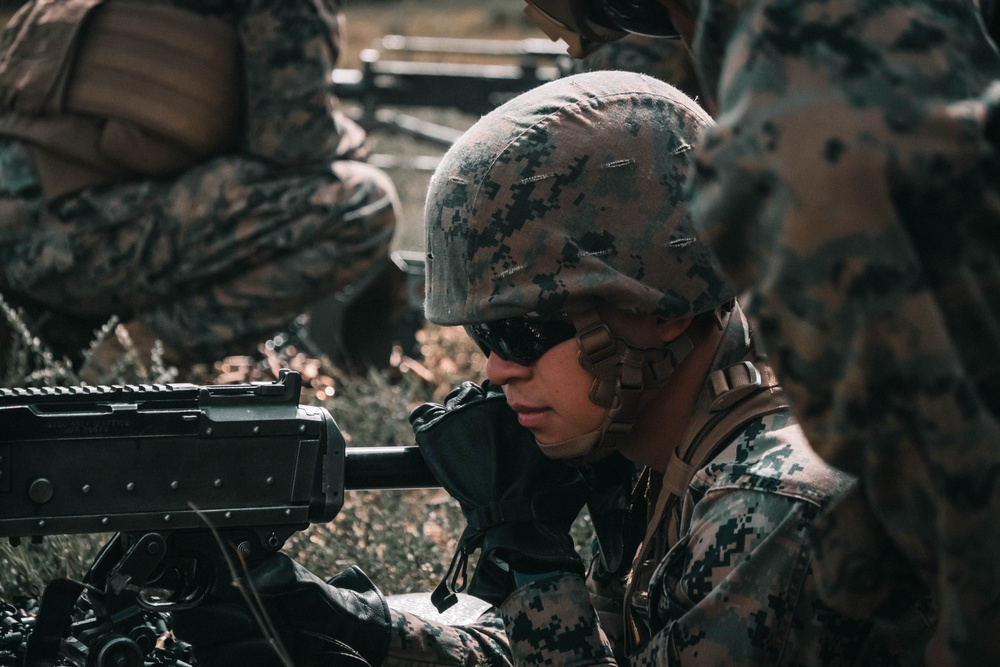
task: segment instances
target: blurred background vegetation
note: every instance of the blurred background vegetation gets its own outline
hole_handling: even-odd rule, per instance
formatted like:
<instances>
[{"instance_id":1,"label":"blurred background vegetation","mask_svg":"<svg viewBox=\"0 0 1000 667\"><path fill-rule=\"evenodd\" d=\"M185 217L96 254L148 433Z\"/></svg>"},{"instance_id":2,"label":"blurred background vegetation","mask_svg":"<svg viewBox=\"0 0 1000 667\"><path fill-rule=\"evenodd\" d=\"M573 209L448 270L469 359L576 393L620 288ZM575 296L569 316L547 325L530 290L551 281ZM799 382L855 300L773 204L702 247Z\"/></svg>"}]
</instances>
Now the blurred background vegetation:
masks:
<instances>
[{"instance_id":1,"label":"blurred background vegetation","mask_svg":"<svg viewBox=\"0 0 1000 667\"><path fill-rule=\"evenodd\" d=\"M133 359L123 371L151 382L235 383L273 380L282 366L299 370L304 378L303 402L328 408L344 432L350 446L414 444L406 415L421 402L440 399L460 380L481 380L485 360L461 329L427 326L418 334L423 358L419 362L406 359L388 371L369 371L365 377L349 376L322 359L311 358L291 347L267 347L182 372L164 366L156 359ZM348 492L344 508L334 522L300 532L286 544L285 551L322 576L327 576L358 563L387 594L431 590L438 582L451 557L464 522L457 506L442 490ZM506 39L537 38L542 34L523 16L523 0L491 0L487 4L458 0L345 0L346 36L340 67L358 68L358 53L385 34ZM80 578L107 535L48 538L40 544L0 545L0 599L36 594L54 577ZM0 304L15 334L13 344L3 352L9 356L7 386L71 383L73 377L19 321L17 313ZM394 243L395 249L420 250L423 244L422 206L430 170L390 169L401 197L403 217ZM445 149L408 137L376 132L370 135L372 151L383 155L442 155ZM436 108L418 112L431 120L463 130L476 118ZM581 547L590 540L587 520L581 519L575 531ZM15 4L0 3L0 14Z\"/></svg>"}]
</instances>

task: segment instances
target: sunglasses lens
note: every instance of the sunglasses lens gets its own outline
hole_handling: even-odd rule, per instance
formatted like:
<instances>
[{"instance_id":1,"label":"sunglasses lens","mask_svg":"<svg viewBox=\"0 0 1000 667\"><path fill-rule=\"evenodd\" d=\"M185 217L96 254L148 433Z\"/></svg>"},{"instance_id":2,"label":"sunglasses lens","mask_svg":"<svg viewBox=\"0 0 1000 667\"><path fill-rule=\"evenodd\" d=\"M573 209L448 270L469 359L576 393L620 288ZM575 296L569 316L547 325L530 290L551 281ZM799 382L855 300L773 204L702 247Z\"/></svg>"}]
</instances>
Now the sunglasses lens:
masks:
<instances>
[{"instance_id":1,"label":"sunglasses lens","mask_svg":"<svg viewBox=\"0 0 1000 667\"><path fill-rule=\"evenodd\" d=\"M541 320L525 316L489 322L484 324L467 325L466 330L485 355L496 354L501 358L523 365L530 365L554 346L575 336L575 329L570 321L563 319Z\"/></svg>"}]
</instances>

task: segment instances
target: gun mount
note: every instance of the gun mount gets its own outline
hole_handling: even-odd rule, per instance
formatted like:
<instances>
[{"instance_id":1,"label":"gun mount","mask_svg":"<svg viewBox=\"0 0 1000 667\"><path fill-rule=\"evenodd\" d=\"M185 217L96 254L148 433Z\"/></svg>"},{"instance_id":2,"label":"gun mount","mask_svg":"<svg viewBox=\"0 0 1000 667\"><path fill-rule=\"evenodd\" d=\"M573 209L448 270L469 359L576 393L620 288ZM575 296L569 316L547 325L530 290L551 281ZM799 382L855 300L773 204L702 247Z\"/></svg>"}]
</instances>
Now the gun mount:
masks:
<instances>
[{"instance_id":1,"label":"gun mount","mask_svg":"<svg viewBox=\"0 0 1000 667\"><path fill-rule=\"evenodd\" d=\"M469 114L482 115L519 94L564 75L571 66L565 44L544 39L496 40L453 38L411 37L387 34L359 54L362 65L359 70L337 69L333 75L335 90L339 97L357 102L361 109L354 119L367 129L385 129L423 139L439 145L450 146L462 132L385 107L423 107L450 108ZM495 62L455 62L462 59L490 60ZM434 57L435 63L413 59Z\"/></svg>"}]
</instances>

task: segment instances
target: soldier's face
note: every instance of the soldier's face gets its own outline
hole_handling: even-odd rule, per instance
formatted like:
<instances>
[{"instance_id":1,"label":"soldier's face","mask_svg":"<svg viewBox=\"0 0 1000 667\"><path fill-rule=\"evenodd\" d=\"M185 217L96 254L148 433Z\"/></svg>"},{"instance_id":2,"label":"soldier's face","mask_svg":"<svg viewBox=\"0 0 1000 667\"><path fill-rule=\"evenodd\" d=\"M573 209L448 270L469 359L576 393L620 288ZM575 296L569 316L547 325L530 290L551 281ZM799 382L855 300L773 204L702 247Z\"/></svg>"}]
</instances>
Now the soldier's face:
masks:
<instances>
[{"instance_id":1,"label":"soldier's face","mask_svg":"<svg viewBox=\"0 0 1000 667\"><path fill-rule=\"evenodd\" d=\"M581 367L578 360L580 347L574 338L554 346L529 365L522 365L513 361L501 359L497 354L489 354L485 373L490 381L503 387L509 405L517 414L520 424L531 431L540 444L554 444L597 430L603 422L605 410L590 401L589 394L594 378Z\"/></svg>"},{"instance_id":2,"label":"soldier's face","mask_svg":"<svg viewBox=\"0 0 1000 667\"><path fill-rule=\"evenodd\" d=\"M517 414L520 424L531 431L541 445L552 445L590 433L600 428L606 415L606 409L593 403L589 396L595 378L579 364L580 349L576 337L556 344L530 364L523 364L501 358L498 354L489 354L485 373L490 381L503 387L509 405ZM681 335L691 325L692 317L665 320L649 315L627 313L614 307L600 306L598 311L602 319L616 335L635 348L648 349L660 347Z\"/></svg>"}]
</instances>

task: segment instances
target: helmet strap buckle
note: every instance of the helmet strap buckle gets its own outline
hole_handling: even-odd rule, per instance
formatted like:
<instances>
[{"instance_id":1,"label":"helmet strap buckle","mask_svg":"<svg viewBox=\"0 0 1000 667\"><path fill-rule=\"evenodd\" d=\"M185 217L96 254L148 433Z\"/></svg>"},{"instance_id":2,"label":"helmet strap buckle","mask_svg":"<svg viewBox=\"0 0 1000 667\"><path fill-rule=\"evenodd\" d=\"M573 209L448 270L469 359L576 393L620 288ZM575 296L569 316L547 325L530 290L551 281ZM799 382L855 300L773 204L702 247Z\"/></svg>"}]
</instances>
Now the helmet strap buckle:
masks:
<instances>
[{"instance_id":1,"label":"helmet strap buckle","mask_svg":"<svg viewBox=\"0 0 1000 667\"><path fill-rule=\"evenodd\" d=\"M584 462L599 459L618 446L631 431L638 408L639 399L646 389L666 383L673 372L694 348L694 342L686 331L664 347L653 350L640 350L615 337L608 326L595 311L568 315L577 330L576 337L581 351L579 359L581 366L595 378L589 396L592 402L607 409L604 423L594 434L593 449L584 454Z\"/></svg>"}]
</instances>

